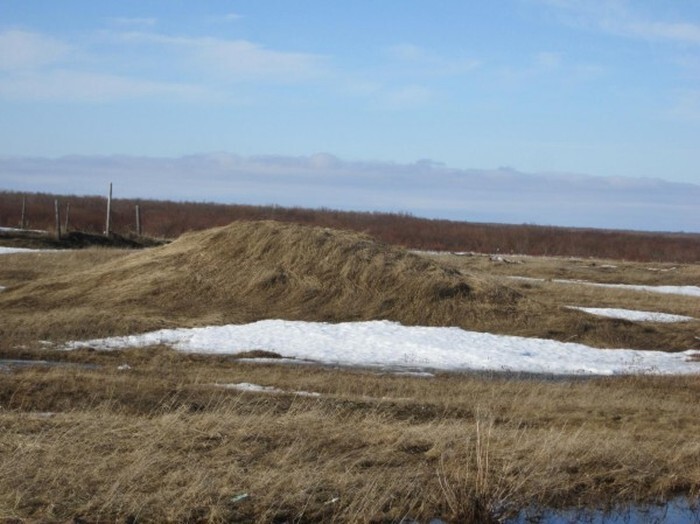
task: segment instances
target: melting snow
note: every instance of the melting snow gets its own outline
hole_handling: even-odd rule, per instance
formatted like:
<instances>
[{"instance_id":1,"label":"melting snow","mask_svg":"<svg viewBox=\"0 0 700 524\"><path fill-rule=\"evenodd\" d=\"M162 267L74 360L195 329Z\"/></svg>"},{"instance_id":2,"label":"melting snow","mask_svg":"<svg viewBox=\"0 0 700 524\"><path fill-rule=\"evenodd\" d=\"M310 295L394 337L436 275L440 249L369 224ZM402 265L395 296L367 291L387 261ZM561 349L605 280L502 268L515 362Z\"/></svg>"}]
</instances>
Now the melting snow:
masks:
<instances>
[{"instance_id":1,"label":"melting snow","mask_svg":"<svg viewBox=\"0 0 700 524\"><path fill-rule=\"evenodd\" d=\"M548 279L516 276L512 276L507 278L526 281L546 282L544 281L566 284L580 284L600 287L624 289L666 294L673 294L700 297L700 286L694 286L690 285L684 286L662 285L657 286L649 285L613 284L600 283L581 280L555 279Z\"/></svg>"},{"instance_id":2,"label":"melting snow","mask_svg":"<svg viewBox=\"0 0 700 524\"><path fill-rule=\"evenodd\" d=\"M319 397L321 393L301 391L296 391L290 392L271 386L264 386L251 383L243 383L221 384L216 383L215 386L227 389L232 389L245 392L266 393L272 394L291 393L298 396L313 397Z\"/></svg>"},{"instance_id":3,"label":"melting snow","mask_svg":"<svg viewBox=\"0 0 700 524\"><path fill-rule=\"evenodd\" d=\"M693 317L663 313L614 308L597 308L570 306L568 308L579 310L591 314L604 317L644 322L645 321L668 323L691 321L695 320Z\"/></svg>"},{"instance_id":4,"label":"melting snow","mask_svg":"<svg viewBox=\"0 0 700 524\"><path fill-rule=\"evenodd\" d=\"M40 250L25 248L18 248L12 247L0 246L0 254L5 254L22 253L40 251Z\"/></svg>"},{"instance_id":5,"label":"melting snow","mask_svg":"<svg viewBox=\"0 0 700 524\"><path fill-rule=\"evenodd\" d=\"M663 374L700 373L700 362L689 362L689 356L700 354L700 350L674 353L625 349L605 350L574 343L466 331L455 327L433 327L405 326L389 321L377 321L336 324L278 320L264 320L252 324L169 329L144 334L69 343L65 349L88 347L114 349L165 344L182 351L216 354L234 354L249 350L260 349L277 352L285 357L315 361L319 363L355 366L390 367L399 370L487 370L572 375L601 375L646 373Z\"/></svg>"},{"instance_id":6,"label":"melting snow","mask_svg":"<svg viewBox=\"0 0 700 524\"><path fill-rule=\"evenodd\" d=\"M44 230L26 229L21 228L5 227L0 227L0 232L22 232L27 233L25 232L38 233L46 233L48 232Z\"/></svg>"}]
</instances>

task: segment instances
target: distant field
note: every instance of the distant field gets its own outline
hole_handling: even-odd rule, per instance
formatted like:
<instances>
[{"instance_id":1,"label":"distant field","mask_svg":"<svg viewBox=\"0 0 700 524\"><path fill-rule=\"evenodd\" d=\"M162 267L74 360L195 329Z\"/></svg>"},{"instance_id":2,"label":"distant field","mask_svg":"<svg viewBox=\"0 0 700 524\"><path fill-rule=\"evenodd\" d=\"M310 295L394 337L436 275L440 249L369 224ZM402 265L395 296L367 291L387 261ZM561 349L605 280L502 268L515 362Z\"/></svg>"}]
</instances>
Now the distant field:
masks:
<instances>
[{"instance_id":1,"label":"distant field","mask_svg":"<svg viewBox=\"0 0 700 524\"><path fill-rule=\"evenodd\" d=\"M557 258L410 253L356 233L263 222L243 224L186 235L166 246L142 250L92 249L0 255L0 359L32 359L35 364L0 362L0 519L37 521L224 522L397 522L407 519L476 523L511 516L526 506L569 507L656 500L700 494L700 403L700 375L656 377L647 375L589 379L492 373L436 373L413 376L372 368L253 363L242 358L268 356L264 347L238 355L218 356L181 353L164 346L108 352L93 348L59 351L50 343L141 332L164 327L200 326L274 318L342 322L383 318L409 325L458 325L466 329L586 343L594 346L681 350L700 347L700 297L591 286L584 282L657 286L700 286L700 264L622 261L588 258ZM697 320L669 323L609 319L568 307L614 308L689 316Z\"/></svg>"},{"instance_id":2,"label":"distant field","mask_svg":"<svg viewBox=\"0 0 700 524\"><path fill-rule=\"evenodd\" d=\"M284 208L275 206L254 206L124 199L115 199L113 203L113 226L116 233L127 237L135 232L135 204L140 205L143 234L153 237L173 239L188 231L195 231L228 224L236 220L273 220L364 232L388 243L414 249L450 251L470 251L489 253L608 258L644 261L691 263L700 261L700 234L668 233L653 233L564 228L547 226L484 224L443 220L430 220L402 214L348 212L325 209ZM59 199L65 221L66 206L70 204L69 229L101 234L105 226L106 198L69 195L24 194L0 191L0 226L15 227L21 223L22 198L26 198L26 219L30 228L54 230L54 200Z\"/></svg>"}]
</instances>

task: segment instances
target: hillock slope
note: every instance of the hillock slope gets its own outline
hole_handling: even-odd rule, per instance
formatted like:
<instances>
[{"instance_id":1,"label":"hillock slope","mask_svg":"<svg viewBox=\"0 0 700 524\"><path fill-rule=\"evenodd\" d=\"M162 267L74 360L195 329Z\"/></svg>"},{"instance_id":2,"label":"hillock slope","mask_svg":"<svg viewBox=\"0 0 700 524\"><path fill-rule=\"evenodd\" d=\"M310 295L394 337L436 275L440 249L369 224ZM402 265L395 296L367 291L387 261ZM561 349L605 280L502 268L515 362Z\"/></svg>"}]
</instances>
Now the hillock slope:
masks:
<instances>
[{"instance_id":1,"label":"hillock slope","mask_svg":"<svg viewBox=\"0 0 700 524\"><path fill-rule=\"evenodd\" d=\"M47 278L6 290L0 297L0 308L19 315L7 315L3 330L8 334L25 335L30 331L41 338L81 338L131 333L165 327L249 322L269 318L331 322L388 319L411 325L457 326L480 331L568 339L600 345L619 345L628 341L644 348L650 345L632 323L591 318L581 313L534 301L488 278L467 274L357 233L267 221L237 223L201 232L187 234L168 245L143 251L79 272L69 272L58 278ZM608 340L615 330L615 342Z\"/></svg>"}]
</instances>

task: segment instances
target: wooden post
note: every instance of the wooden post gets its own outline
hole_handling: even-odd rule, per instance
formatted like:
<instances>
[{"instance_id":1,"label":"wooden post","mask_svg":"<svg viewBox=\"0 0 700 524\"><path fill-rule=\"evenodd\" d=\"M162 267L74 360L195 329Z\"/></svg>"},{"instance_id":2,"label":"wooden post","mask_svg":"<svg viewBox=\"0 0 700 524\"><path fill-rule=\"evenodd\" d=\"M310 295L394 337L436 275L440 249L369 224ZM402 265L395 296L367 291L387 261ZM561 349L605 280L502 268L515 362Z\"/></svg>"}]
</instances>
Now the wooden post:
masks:
<instances>
[{"instance_id":1,"label":"wooden post","mask_svg":"<svg viewBox=\"0 0 700 524\"><path fill-rule=\"evenodd\" d=\"M137 236L141 236L142 232L141 227L140 207L137 203L135 206L136 230L136 232Z\"/></svg>"},{"instance_id":2,"label":"wooden post","mask_svg":"<svg viewBox=\"0 0 700 524\"><path fill-rule=\"evenodd\" d=\"M70 207L70 203L67 203L66 206L66 211L64 231L67 235L69 228L69 219Z\"/></svg>"},{"instance_id":3,"label":"wooden post","mask_svg":"<svg viewBox=\"0 0 700 524\"><path fill-rule=\"evenodd\" d=\"M110 181L109 188L109 193L107 203L106 228L105 226L105 236L109 237L111 234L111 211L112 189L112 184Z\"/></svg>"},{"instance_id":4,"label":"wooden post","mask_svg":"<svg viewBox=\"0 0 700 524\"><path fill-rule=\"evenodd\" d=\"M57 240L61 240L61 230L60 213L59 202L57 199L54 201L55 207L55 220L56 238Z\"/></svg>"},{"instance_id":5,"label":"wooden post","mask_svg":"<svg viewBox=\"0 0 700 524\"><path fill-rule=\"evenodd\" d=\"M26 229L27 227L26 214L26 195L23 195L22 200L22 204L21 217L20 228L22 229Z\"/></svg>"}]
</instances>

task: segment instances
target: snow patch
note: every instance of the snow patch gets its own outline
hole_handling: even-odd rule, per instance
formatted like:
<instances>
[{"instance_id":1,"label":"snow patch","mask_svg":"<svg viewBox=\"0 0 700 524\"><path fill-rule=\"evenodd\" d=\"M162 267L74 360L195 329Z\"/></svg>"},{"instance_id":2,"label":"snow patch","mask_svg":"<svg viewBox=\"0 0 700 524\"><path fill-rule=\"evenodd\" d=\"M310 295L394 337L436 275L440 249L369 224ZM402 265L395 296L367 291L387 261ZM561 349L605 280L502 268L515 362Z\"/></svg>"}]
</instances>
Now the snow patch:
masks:
<instances>
[{"instance_id":1,"label":"snow patch","mask_svg":"<svg viewBox=\"0 0 700 524\"><path fill-rule=\"evenodd\" d=\"M434 378L436 374L432 373L423 371L396 371L392 372L393 375L402 376L425 378Z\"/></svg>"},{"instance_id":2,"label":"snow patch","mask_svg":"<svg viewBox=\"0 0 700 524\"><path fill-rule=\"evenodd\" d=\"M264 386L251 383L244 383L215 384L215 386L227 389L231 389L244 392L278 394L290 393L297 396L312 397L321 397L320 393L301 391L287 391L271 386Z\"/></svg>"},{"instance_id":3,"label":"snow patch","mask_svg":"<svg viewBox=\"0 0 700 524\"><path fill-rule=\"evenodd\" d=\"M656 312L634 310L615 308L593 308L589 307L567 306L571 309L579 310L593 315L611 318L620 319L643 322L647 321L654 322L668 323L683 322L695 320L693 317Z\"/></svg>"},{"instance_id":4,"label":"snow patch","mask_svg":"<svg viewBox=\"0 0 700 524\"><path fill-rule=\"evenodd\" d=\"M557 279L549 279L528 277L516 276L510 276L509 279L537 282L549 282L565 284L575 284L609 288L613 288L665 294L674 294L688 296L700 297L700 286L694 286L690 285L684 286L662 285L657 286L647 285L612 284L592 282L583 280Z\"/></svg>"},{"instance_id":5,"label":"snow patch","mask_svg":"<svg viewBox=\"0 0 700 524\"><path fill-rule=\"evenodd\" d=\"M39 251L40 250L25 248L18 248L12 247L0 246L0 254L6 254L23 253Z\"/></svg>"},{"instance_id":6,"label":"snow patch","mask_svg":"<svg viewBox=\"0 0 700 524\"><path fill-rule=\"evenodd\" d=\"M691 357L700 353L694 350L676 353L627 349L605 350L574 343L466 331L456 327L435 327L405 326L391 321L375 321L331 324L327 323L277 320L264 320L250 324L171 329L166 329L140 335L71 342L64 349L91 347L102 349L117 349L165 344L181 351L214 354L234 354L253 349L266 349L290 358L315 361L323 364L370 367L390 367L398 370L501 371L571 375L603 375L648 373L661 374L700 373L700 362L689 362Z\"/></svg>"},{"instance_id":7,"label":"snow patch","mask_svg":"<svg viewBox=\"0 0 700 524\"><path fill-rule=\"evenodd\" d=\"M26 229L9 227L0 227L0 232L17 233L47 233L47 231L45 230Z\"/></svg>"}]
</instances>

